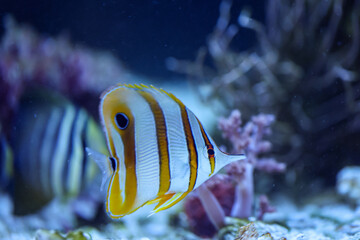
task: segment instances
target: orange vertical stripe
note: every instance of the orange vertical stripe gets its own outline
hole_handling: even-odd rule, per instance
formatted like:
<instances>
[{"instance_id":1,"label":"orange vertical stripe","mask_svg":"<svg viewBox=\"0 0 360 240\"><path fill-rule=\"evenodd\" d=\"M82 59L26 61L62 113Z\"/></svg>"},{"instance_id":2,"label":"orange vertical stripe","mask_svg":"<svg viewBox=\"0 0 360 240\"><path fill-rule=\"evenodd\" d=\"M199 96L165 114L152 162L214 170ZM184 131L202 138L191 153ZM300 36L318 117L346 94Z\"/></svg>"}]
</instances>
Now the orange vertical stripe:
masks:
<instances>
[{"instance_id":1,"label":"orange vertical stripe","mask_svg":"<svg viewBox=\"0 0 360 240\"><path fill-rule=\"evenodd\" d=\"M103 112L106 129L108 134L108 141L111 154L117 160L117 168L111 179L112 184L109 185L108 194L107 198L109 202L107 209L111 218L118 218L133 211L134 206L137 194L136 162L135 143L135 128L134 117L127 105L118 99L124 97L118 91L107 94L103 107ZM117 113L124 113L129 118L129 123L126 129L122 130L117 128L117 125L115 121L115 117ZM119 147L114 145L113 138L117 133L121 138L124 145L124 159L118 159L122 156L116 156L116 148ZM125 189L120 189L121 186L119 180L120 160L124 161L126 171L125 184ZM121 198L121 192L125 190L124 199Z\"/></svg>"},{"instance_id":2,"label":"orange vertical stripe","mask_svg":"<svg viewBox=\"0 0 360 240\"><path fill-rule=\"evenodd\" d=\"M187 192L189 192L193 190L194 189L197 177L198 159L198 157L194 138L191 129L190 121L189 120L187 111L185 105L177 98L172 94L171 93L167 93L164 91L169 96L180 106L181 112L181 116L183 124L186 139L189 156L190 174L189 185Z\"/></svg>"},{"instance_id":3,"label":"orange vertical stripe","mask_svg":"<svg viewBox=\"0 0 360 240\"><path fill-rule=\"evenodd\" d=\"M119 173L118 171L114 173L111 178L109 187L107 192L106 211L111 214L118 215L122 214L121 213L121 209L123 200L121 195L119 177ZM110 215L110 217L114 218L116 217L114 217ZM118 191L115 191L115 189L118 189ZM118 204L113 204L116 203ZM110 196L110 200L109 198ZM110 205L109 203L110 201Z\"/></svg>"},{"instance_id":4,"label":"orange vertical stripe","mask_svg":"<svg viewBox=\"0 0 360 240\"><path fill-rule=\"evenodd\" d=\"M136 165L135 140L135 128L134 117L131 112L127 105L123 104L117 104L116 109L118 109L114 111L112 119L114 126L116 126L115 119L116 114L120 112L126 114L129 120L129 124L125 130L116 129L121 136L124 146L124 161L126 170L125 187L125 197L122 209L122 212L125 213L131 211L136 199L137 191ZM117 170L119 172L119 166Z\"/></svg>"},{"instance_id":5,"label":"orange vertical stripe","mask_svg":"<svg viewBox=\"0 0 360 240\"><path fill-rule=\"evenodd\" d=\"M149 104L155 119L157 141L159 154L160 174L159 178L160 180L160 184L158 194L159 197L164 194L169 190L171 181L170 176L169 155L166 124L165 123L165 118L162 110L158 103L151 93L143 91L138 91L145 99Z\"/></svg>"},{"instance_id":6,"label":"orange vertical stripe","mask_svg":"<svg viewBox=\"0 0 360 240\"><path fill-rule=\"evenodd\" d=\"M196 118L200 127L201 133L208 151L208 149L210 149L214 150L214 148L209 139L201 123L198 119L196 116ZM211 174L210 172L209 176L213 174L215 169L215 159L214 155L209 155L208 153L209 162L210 160Z\"/></svg>"}]
</instances>

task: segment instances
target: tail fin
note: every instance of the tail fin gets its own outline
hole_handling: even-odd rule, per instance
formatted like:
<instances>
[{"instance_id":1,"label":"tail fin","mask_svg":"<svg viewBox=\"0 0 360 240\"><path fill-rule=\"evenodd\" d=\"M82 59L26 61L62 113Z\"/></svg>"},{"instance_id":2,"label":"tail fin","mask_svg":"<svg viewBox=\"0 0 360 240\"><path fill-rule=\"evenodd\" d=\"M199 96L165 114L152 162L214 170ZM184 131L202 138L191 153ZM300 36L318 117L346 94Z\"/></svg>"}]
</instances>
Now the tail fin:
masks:
<instances>
[{"instance_id":1,"label":"tail fin","mask_svg":"<svg viewBox=\"0 0 360 240\"><path fill-rule=\"evenodd\" d=\"M246 155L244 154L228 154L220 151L220 154L217 155L216 160L216 167L215 172L219 171L222 168L232 162L238 161L242 161L246 159Z\"/></svg>"},{"instance_id":2,"label":"tail fin","mask_svg":"<svg viewBox=\"0 0 360 240\"><path fill-rule=\"evenodd\" d=\"M228 159L229 164L231 162L237 161L244 160L247 158L245 154L226 154Z\"/></svg>"}]
</instances>

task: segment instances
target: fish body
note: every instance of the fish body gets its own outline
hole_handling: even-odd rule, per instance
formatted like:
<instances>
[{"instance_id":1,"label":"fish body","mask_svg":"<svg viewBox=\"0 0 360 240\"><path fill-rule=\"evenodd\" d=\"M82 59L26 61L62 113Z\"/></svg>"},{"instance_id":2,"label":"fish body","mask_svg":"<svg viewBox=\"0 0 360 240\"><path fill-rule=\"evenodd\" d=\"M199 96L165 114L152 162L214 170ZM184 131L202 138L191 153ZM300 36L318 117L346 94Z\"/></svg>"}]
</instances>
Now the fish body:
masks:
<instances>
[{"instance_id":1,"label":"fish body","mask_svg":"<svg viewBox=\"0 0 360 240\"><path fill-rule=\"evenodd\" d=\"M160 89L143 85L120 85L103 93L99 107L100 115L107 141L110 157L103 156L92 150L88 150L102 170L107 187L106 210L109 216L114 219L120 218L133 212L146 204L157 203L153 213L169 208L181 200L189 193L196 188L230 162L244 159L244 155L229 155L220 151L211 137L207 134L199 120L183 103L172 94Z\"/></svg>"},{"instance_id":2,"label":"fish body","mask_svg":"<svg viewBox=\"0 0 360 240\"><path fill-rule=\"evenodd\" d=\"M40 91L36 91L23 97L17 116L17 122L14 128L13 137L15 157L14 161L15 183L14 189L15 209L18 214L25 214L37 210L53 198L66 199L78 196L94 179L99 173L97 166L88 156L85 151L85 147L91 147L102 153L107 154L106 144L100 127L90 115L84 109L73 104L64 97L55 93L44 93Z\"/></svg>"}]
</instances>

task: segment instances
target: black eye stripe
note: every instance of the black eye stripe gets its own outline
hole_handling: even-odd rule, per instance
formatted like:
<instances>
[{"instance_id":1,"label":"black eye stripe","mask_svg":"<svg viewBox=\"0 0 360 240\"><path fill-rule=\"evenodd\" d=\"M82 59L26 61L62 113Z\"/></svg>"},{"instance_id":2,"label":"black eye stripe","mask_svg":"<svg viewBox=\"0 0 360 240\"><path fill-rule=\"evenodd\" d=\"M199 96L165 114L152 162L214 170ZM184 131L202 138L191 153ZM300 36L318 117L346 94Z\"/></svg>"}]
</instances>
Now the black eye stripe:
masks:
<instances>
[{"instance_id":1,"label":"black eye stripe","mask_svg":"<svg viewBox=\"0 0 360 240\"><path fill-rule=\"evenodd\" d=\"M123 130L124 129L128 126L129 122L129 120L127 116L123 113L117 113L115 117L115 121L118 127L118 128Z\"/></svg>"},{"instance_id":2,"label":"black eye stripe","mask_svg":"<svg viewBox=\"0 0 360 240\"><path fill-rule=\"evenodd\" d=\"M116 169L116 160L112 157L108 158L110 159L111 165L111 166L114 172Z\"/></svg>"}]
</instances>

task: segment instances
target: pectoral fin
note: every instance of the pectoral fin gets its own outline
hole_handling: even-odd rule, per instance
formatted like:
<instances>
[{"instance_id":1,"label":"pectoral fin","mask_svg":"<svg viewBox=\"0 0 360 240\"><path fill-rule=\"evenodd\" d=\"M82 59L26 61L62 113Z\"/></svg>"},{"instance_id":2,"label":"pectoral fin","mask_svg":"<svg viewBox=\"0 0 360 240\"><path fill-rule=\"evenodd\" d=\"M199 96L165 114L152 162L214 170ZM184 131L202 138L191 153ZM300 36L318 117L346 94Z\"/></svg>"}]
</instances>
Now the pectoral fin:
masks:
<instances>
[{"instance_id":1,"label":"pectoral fin","mask_svg":"<svg viewBox=\"0 0 360 240\"><path fill-rule=\"evenodd\" d=\"M113 171L111 167L111 164L108 157L107 156L92 149L88 148L86 148L86 151L89 157L93 159L99 167L103 175L101 186L101 192L104 188L104 185L108 182L113 173Z\"/></svg>"}]
</instances>

